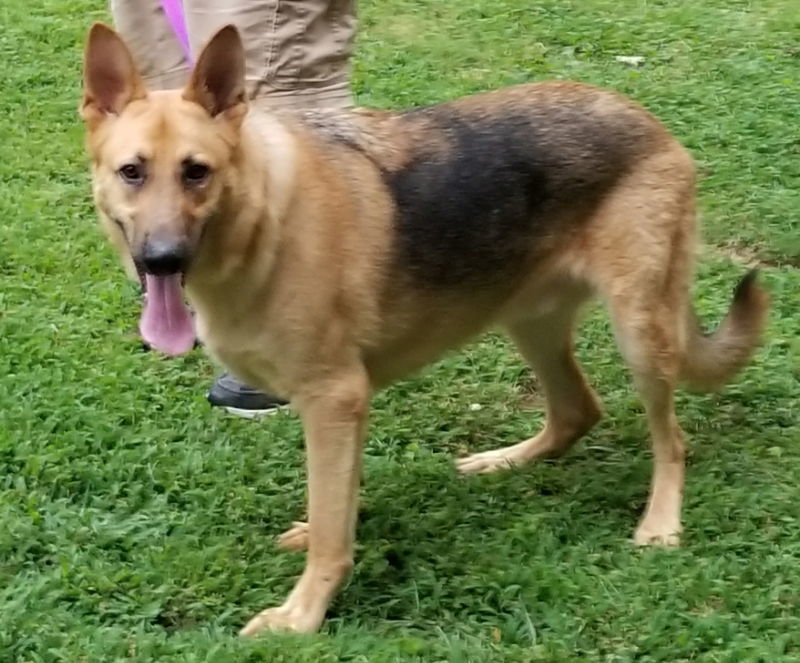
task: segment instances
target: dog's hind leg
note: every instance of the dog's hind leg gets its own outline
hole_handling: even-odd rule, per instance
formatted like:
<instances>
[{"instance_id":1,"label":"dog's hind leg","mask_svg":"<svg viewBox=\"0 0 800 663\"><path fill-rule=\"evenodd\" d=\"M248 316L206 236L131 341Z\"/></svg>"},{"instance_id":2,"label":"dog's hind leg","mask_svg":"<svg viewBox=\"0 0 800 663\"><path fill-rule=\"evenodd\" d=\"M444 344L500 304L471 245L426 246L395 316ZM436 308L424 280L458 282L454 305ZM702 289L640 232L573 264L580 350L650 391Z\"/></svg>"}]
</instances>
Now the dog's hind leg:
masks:
<instances>
[{"instance_id":1,"label":"dog's hind leg","mask_svg":"<svg viewBox=\"0 0 800 663\"><path fill-rule=\"evenodd\" d=\"M634 173L604 204L587 244L591 247L589 270L593 282L609 307L619 347L632 372L635 385L645 408L652 444L654 468L647 508L634 535L635 544L677 546L681 529L681 507L685 469L685 441L675 413L674 391L679 379L686 342L686 320L695 236L694 197L694 171L688 156L681 150L673 150L656 156Z\"/></svg>"},{"instance_id":2,"label":"dog's hind leg","mask_svg":"<svg viewBox=\"0 0 800 663\"><path fill-rule=\"evenodd\" d=\"M654 267L656 261L631 262L632 268L626 279L628 286L606 295L609 305L619 347L632 372L635 385L645 408L652 444L654 468L650 493L645 513L634 535L635 544L643 545L678 546L681 527L681 506L684 481L685 442L674 408L674 391L679 378L682 349L682 333L686 306L685 277L680 270L663 263L660 269ZM622 280L616 277L615 281L618 285Z\"/></svg>"},{"instance_id":3,"label":"dog's hind leg","mask_svg":"<svg viewBox=\"0 0 800 663\"><path fill-rule=\"evenodd\" d=\"M681 506L684 481L685 441L674 410L674 391L678 378L680 355L678 325L682 322L673 309L655 299L633 297L614 301L611 306L616 332L622 352L631 368L635 384L646 411L652 443L654 468L650 493L645 513L634 535L634 542L640 545L678 546L681 527Z\"/></svg>"},{"instance_id":4,"label":"dog's hind leg","mask_svg":"<svg viewBox=\"0 0 800 663\"><path fill-rule=\"evenodd\" d=\"M524 464L537 458L561 456L600 419L601 413L600 401L589 385L573 354L572 331L577 312L587 293L581 295L563 299L555 311L535 317L519 318L505 324L508 333L539 379L546 398L546 418L544 428L535 436L514 445L468 456L457 461L457 468L464 473L486 473Z\"/></svg>"}]
</instances>

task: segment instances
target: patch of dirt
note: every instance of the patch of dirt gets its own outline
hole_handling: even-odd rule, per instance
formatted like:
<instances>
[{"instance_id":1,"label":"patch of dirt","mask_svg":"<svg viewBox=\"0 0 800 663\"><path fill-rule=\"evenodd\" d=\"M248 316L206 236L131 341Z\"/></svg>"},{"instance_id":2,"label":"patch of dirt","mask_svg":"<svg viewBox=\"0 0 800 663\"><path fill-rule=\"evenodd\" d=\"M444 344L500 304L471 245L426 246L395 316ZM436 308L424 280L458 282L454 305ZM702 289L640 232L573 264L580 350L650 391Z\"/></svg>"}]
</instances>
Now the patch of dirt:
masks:
<instances>
[{"instance_id":1,"label":"patch of dirt","mask_svg":"<svg viewBox=\"0 0 800 663\"><path fill-rule=\"evenodd\" d=\"M800 256L784 256L770 255L757 246L750 246L733 243L717 246L705 246L702 252L726 258L734 262L750 267L783 267L787 266L795 268L800 267Z\"/></svg>"}]
</instances>

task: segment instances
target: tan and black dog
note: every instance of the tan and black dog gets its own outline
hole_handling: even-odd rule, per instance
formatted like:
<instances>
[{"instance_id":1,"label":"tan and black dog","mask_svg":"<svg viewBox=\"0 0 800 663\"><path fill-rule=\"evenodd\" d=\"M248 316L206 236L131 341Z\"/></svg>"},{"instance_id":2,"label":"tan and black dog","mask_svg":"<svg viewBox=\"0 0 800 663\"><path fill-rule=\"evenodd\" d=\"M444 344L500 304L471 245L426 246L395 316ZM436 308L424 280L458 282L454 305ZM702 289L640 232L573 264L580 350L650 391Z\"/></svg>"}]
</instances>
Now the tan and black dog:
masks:
<instances>
[{"instance_id":1,"label":"tan and black dog","mask_svg":"<svg viewBox=\"0 0 800 663\"><path fill-rule=\"evenodd\" d=\"M194 336L183 293L195 310L198 333L209 352L245 382L289 396L306 429L309 523L297 523L281 540L285 548L309 548L305 571L283 605L257 614L242 631L249 635L264 628L312 631L319 628L331 599L351 569L362 451L370 396L375 390L427 364L493 325L506 331L537 374L547 399L545 428L529 440L458 460L460 472L489 472L565 453L601 416L600 404L573 356L571 333L580 306L595 294L607 304L620 347L645 406L654 451L654 473L648 505L633 538L640 544L677 545L684 474L684 439L674 411L673 393L678 382L709 389L723 383L746 363L758 341L769 303L751 272L736 289L728 315L714 335L701 333L689 299L695 237L695 173L691 157L652 115L616 93L566 81L523 85L403 113L360 111L293 115L249 113L244 91L242 43L234 27L222 28L203 51L189 83L183 91L147 92L124 43L111 28L97 24L90 31L86 51L82 113L88 129L95 198L103 224L129 268L145 271L149 290L141 329L153 346L174 354L190 349Z\"/></svg>"}]
</instances>

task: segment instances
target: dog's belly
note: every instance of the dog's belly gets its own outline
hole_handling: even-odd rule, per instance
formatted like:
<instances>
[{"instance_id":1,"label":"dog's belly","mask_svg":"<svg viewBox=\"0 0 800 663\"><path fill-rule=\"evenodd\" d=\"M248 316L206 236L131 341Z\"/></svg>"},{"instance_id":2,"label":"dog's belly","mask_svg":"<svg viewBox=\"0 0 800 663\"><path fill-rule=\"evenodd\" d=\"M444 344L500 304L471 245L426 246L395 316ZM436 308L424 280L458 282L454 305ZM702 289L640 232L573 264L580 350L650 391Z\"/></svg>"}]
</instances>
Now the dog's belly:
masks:
<instances>
[{"instance_id":1,"label":"dog's belly","mask_svg":"<svg viewBox=\"0 0 800 663\"><path fill-rule=\"evenodd\" d=\"M455 350L492 328L501 328L521 319L545 319L555 314L565 305L572 308L575 302L585 301L592 296L593 289L578 273L574 273L562 263L577 263L569 253L554 254L550 260L530 269L524 277L482 292L453 293L448 296L435 296L428 292L411 297L392 309L382 321L382 332L377 343L364 352L364 361L374 385L379 388L404 377L434 362L450 351Z\"/></svg>"},{"instance_id":2,"label":"dog's belly","mask_svg":"<svg viewBox=\"0 0 800 663\"><path fill-rule=\"evenodd\" d=\"M383 320L383 332L378 343L364 351L364 362L374 386L380 388L423 368L439 359L449 351L456 349L486 330L494 322L508 297L507 293L497 292L478 297L451 299L426 299L425 304L402 311L395 311Z\"/></svg>"},{"instance_id":3,"label":"dog's belly","mask_svg":"<svg viewBox=\"0 0 800 663\"><path fill-rule=\"evenodd\" d=\"M386 347L383 352L366 354L364 362L373 385L377 390L418 371L433 363L449 351L462 345L477 333L469 334L458 334L445 332L438 334L427 334L424 342L414 342L412 338L402 339Z\"/></svg>"}]
</instances>

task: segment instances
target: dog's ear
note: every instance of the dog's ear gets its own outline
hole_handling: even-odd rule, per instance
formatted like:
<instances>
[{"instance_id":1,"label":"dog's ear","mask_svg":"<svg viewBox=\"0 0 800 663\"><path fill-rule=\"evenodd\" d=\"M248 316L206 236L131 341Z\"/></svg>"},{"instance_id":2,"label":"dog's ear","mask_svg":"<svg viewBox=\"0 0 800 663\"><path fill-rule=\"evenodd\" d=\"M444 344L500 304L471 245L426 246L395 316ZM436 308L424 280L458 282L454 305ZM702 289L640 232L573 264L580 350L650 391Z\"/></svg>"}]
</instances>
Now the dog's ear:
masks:
<instances>
[{"instance_id":1,"label":"dog's ear","mask_svg":"<svg viewBox=\"0 0 800 663\"><path fill-rule=\"evenodd\" d=\"M86 41L84 65L84 87L81 114L88 123L96 122L107 115L120 113L129 102L145 97L147 93L142 79L133 61L132 55L121 38L113 29L102 23L96 23L91 27Z\"/></svg>"},{"instance_id":2,"label":"dog's ear","mask_svg":"<svg viewBox=\"0 0 800 663\"><path fill-rule=\"evenodd\" d=\"M245 59L244 48L238 31L233 25L227 25L219 30L210 40L201 53L195 66L189 82L183 92L183 98L201 105L213 118L224 113L226 118L232 121L240 121L246 109L245 78Z\"/></svg>"}]
</instances>

